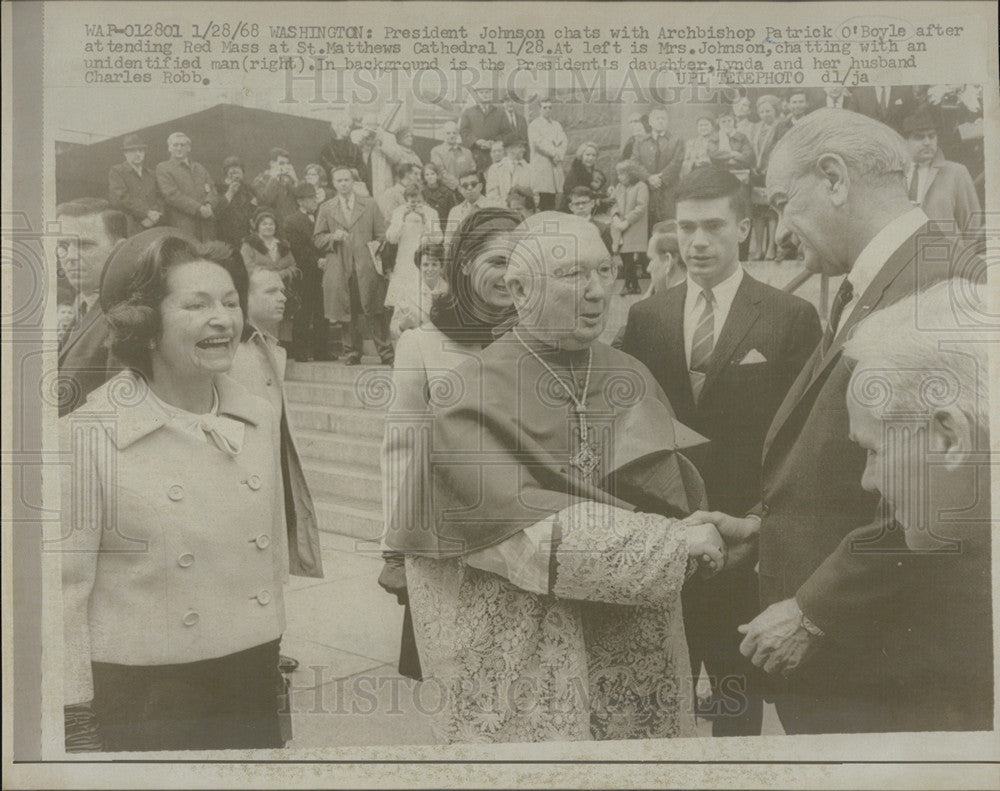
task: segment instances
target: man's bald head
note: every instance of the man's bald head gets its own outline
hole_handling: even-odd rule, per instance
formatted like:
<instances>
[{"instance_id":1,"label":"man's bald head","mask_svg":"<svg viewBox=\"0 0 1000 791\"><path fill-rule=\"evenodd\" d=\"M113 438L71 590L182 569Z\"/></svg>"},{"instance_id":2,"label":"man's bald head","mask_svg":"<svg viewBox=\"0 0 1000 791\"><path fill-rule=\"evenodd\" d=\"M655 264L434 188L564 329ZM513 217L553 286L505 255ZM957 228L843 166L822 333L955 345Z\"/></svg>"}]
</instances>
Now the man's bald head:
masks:
<instances>
[{"instance_id":1,"label":"man's bald head","mask_svg":"<svg viewBox=\"0 0 1000 791\"><path fill-rule=\"evenodd\" d=\"M541 339L550 340L568 349L584 348L597 339L604 327L611 288L616 273L614 265L596 227L586 219L557 212L542 212L526 219L516 230L505 279L518 313L521 326Z\"/></svg>"}]
</instances>

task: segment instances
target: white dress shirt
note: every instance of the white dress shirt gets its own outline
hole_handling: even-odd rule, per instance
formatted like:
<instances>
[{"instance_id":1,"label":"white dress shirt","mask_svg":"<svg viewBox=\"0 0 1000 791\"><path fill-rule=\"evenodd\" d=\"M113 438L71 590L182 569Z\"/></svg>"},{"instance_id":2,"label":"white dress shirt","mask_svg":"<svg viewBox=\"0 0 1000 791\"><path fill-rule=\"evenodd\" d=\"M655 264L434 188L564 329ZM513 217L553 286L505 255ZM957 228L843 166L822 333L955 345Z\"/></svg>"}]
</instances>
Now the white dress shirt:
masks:
<instances>
[{"instance_id":1,"label":"white dress shirt","mask_svg":"<svg viewBox=\"0 0 1000 791\"><path fill-rule=\"evenodd\" d=\"M845 307L839 322L839 327L843 327L860 301L861 297L897 248L929 220L921 208L916 207L901 215L887 225L877 234L870 241L858 256L850 272L847 276L853 287L852 299Z\"/></svg>"},{"instance_id":2,"label":"white dress shirt","mask_svg":"<svg viewBox=\"0 0 1000 791\"><path fill-rule=\"evenodd\" d=\"M713 346L717 345L719 336L727 318L733 301L744 276L743 266L737 266L736 271L720 283L711 289L714 301L713 318L714 335ZM690 366L694 332L705 305L702 287L693 281L689 276L687 280L687 292L685 297L683 330L684 334L685 357L689 368Z\"/></svg>"}]
</instances>

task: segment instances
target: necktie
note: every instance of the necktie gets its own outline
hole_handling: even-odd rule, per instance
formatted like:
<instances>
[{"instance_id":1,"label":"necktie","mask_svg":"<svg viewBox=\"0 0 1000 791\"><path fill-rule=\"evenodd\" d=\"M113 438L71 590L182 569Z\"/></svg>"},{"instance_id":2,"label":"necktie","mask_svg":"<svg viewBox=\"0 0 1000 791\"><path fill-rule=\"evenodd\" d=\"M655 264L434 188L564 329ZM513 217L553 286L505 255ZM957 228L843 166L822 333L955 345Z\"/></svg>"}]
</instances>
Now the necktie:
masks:
<instances>
[{"instance_id":1,"label":"necktie","mask_svg":"<svg viewBox=\"0 0 1000 791\"><path fill-rule=\"evenodd\" d=\"M840 320L845 309L853 297L853 285L849 280L845 278L833 300L828 325L824 334L823 341L823 351L824 355L829 349L836 334Z\"/></svg>"},{"instance_id":2,"label":"necktie","mask_svg":"<svg viewBox=\"0 0 1000 791\"><path fill-rule=\"evenodd\" d=\"M918 204L918 197L919 193L918 189L919 185L919 167L915 166L913 172L910 182L908 193L908 198L912 204Z\"/></svg>"},{"instance_id":3,"label":"necktie","mask_svg":"<svg viewBox=\"0 0 1000 791\"><path fill-rule=\"evenodd\" d=\"M697 322L693 336L690 363L692 389L696 402L699 397L706 373L711 359L714 346L714 311L713 304L714 298L711 290L706 289L701 292L705 302L705 306Z\"/></svg>"},{"instance_id":4,"label":"necktie","mask_svg":"<svg viewBox=\"0 0 1000 791\"><path fill-rule=\"evenodd\" d=\"M883 113L887 110L888 106L888 102L889 92L888 88L881 87L878 89L879 93L879 100Z\"/></svg>"},{"instance_id":5,"label":"necktie","mask_svg":"<svg viewBox=\"0 0 1000 791\"><path fill-rule=\"evenodd\" d=\"M82 321L86 314L88 310L88 305L85 299L81 299L79 304L78 311L79 319Z\"/></svg>"}]
</instances>

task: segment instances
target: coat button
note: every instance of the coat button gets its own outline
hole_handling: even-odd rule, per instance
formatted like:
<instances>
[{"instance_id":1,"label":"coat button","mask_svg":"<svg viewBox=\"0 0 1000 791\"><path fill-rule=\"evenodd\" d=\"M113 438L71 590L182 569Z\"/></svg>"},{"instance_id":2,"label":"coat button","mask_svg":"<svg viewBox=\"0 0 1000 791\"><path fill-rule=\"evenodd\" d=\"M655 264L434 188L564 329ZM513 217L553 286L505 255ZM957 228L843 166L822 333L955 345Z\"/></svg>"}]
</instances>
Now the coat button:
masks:
<instances>
[{"instance_id":1,"label":"coat button","mask_svg":"<svg viewBox=\"0 0 1000 791\"><path fill-rule=\"evenodd\" d=\"M256 474L252 474L247 481L247 485L253 490L259 490L261 486L261 481L260 476Z\"/></svg>"},{"instance_id":2,"label":"coat button","mask_svg":"<svg viewBox=\"0 0 1000 791\"><path fill-rule=\"evenodd\" d=\"M258 601L260 605L264 606L270 603L271 599L271 592L265 589L260 591L255 597Z\"/></svg>"},{"instance_id":3,"label":"coat button","mask_svg":"<svg viewBox=\"0 0 1000 791\"><path fill-rule=\"evenodd\" d=\"M253 541L259 549L263 550L268 548L270 544L270 539L269 535L265 534L261 534Z\"/></svg>"},{"instance_id":4,"label":"coat button","mask_svg":"<svg viewBox=\"0 0 1000 791\"><path fill-rule=\"evenodd\" d=\"M183 622L185 626L194 626L198 622L200 617L198 613L194 610L186 612L183 618Z\"/></svg>"},{"instance_id":5,"label":"coat button","mask_svg":"<svg viewBox=\"0 0 1000 791\"><path fill-rule=\"evenodd\" d=\"M193 554L189 552L180 555L177 561L179 566L183 568L188 568L193 564L195 559Z\"/></svg>"},{"instance_id":6,"label":"coat button","mask_svg":"<svg viewBox=\"0 0 1000 791\"><path fill-rule=\"evenodd\" d=\"M265 381L265 382L267 386L271 386L273 385L273 381L271 378L267 378Z\"/></svg>"},{"instance_id":7,"label":"coat button","mask_svg":"<svg viewBox=\"0 0 1000 791\"><path fill-rule=\"evenodd\" d=\"M769 513L769 507L766 503L761 505L761 512L763 516L767 516Z\"/></svg>"},{"instance_id":8,"label":"coat button","mask_svg":"<svg viewBox=\"0 0 1000 791\"><path fill-rule=\"evenodd\" d=\"M174 501L178 501L184 498L184 490L182 486L178 484L176 484L169 487L167 491L168 498Z\"/></svg>"}]
</instances>

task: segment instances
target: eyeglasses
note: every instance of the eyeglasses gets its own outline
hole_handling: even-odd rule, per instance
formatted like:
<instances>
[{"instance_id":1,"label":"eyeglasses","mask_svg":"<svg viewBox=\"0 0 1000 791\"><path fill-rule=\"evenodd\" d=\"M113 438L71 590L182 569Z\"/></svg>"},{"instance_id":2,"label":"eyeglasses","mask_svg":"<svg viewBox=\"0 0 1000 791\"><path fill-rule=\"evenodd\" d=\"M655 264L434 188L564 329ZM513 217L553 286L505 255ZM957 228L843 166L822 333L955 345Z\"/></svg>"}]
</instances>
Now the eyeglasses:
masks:
<instances>
[{"instance_id":1,"label":"eyeglasses","mask_svg":"<svg viewBox=\"0 0 1000 791\"><path fill-rule=\"evenodd\" d=\"M566 283L572 283L583 287L589 282L591 274L596 272L602 284L608 285L616 280L618 273L618 267L614 262L609 261L591 269L573 269L565 271L557 270L547 276L551 279Z\"/></svg>"},{"instance_id":2,"label":"eyeglasses","mask_svg":"<svg viewBox=\"0 0 1000 791\"><path fill-rule=\"evenodd\" d=\"M465 189L472 189L481 185L478 181L476 182L468 182L459 184L460 188Z\"/></svg>"}]
</instances>

